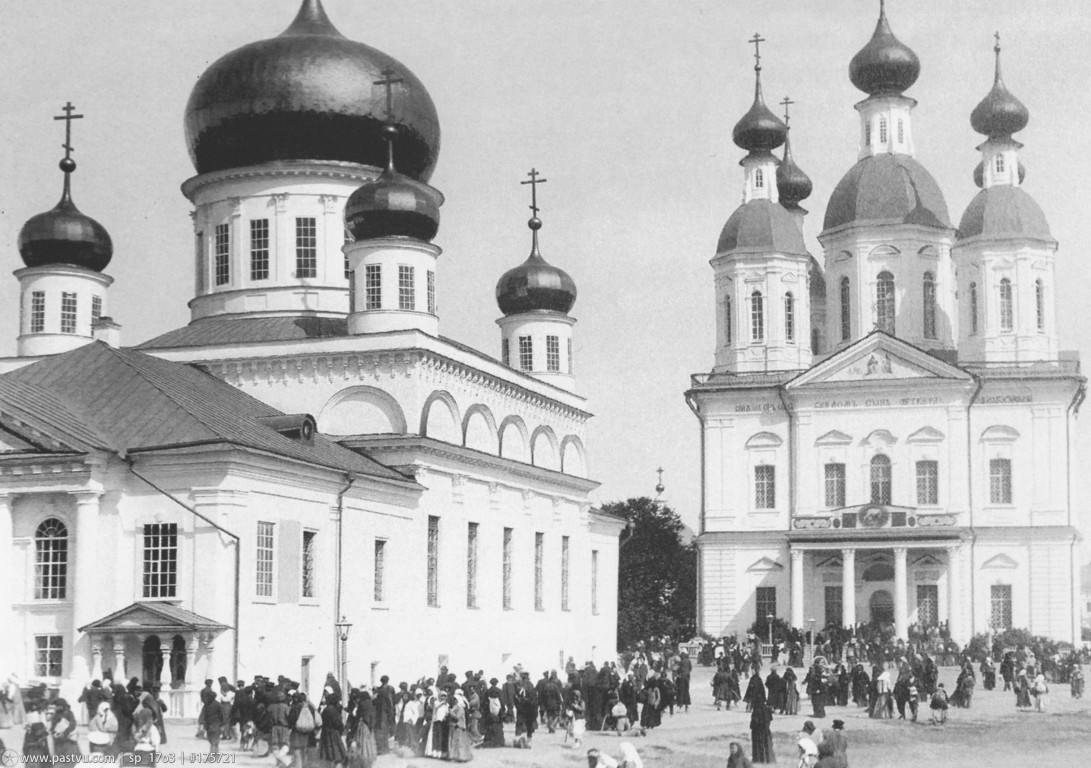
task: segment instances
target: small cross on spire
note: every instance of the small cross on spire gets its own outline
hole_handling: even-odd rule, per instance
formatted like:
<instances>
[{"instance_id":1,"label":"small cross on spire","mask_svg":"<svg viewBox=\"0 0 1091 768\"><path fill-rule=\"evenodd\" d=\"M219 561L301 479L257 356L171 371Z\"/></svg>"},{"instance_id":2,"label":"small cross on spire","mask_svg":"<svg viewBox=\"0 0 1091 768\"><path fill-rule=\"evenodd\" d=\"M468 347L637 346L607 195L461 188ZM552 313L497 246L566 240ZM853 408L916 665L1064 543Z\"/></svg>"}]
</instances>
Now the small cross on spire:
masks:
<instances>
[{"instance_id":1,"label":"small cross on spire","mask_svg":"<svg viewBox=\"0 0 1091 768\"><path fill-rule=\"evenodd\" d=\"M760 43L765 42L764 38L760 37L759 33L755 33L753 37L748 41L755 45L755 70L760 71Z\"/></svg>"},{"instance_id":2,"label":"small cross on spire","mask_svg":"<svg viewBox=\"0 0 1091 768\"><path fill-rule=\"evenodd\" d=\"M62 146L65 151L65 159L70 161L73 148L71 145L71 128L73 120L84 118L83 114L73 114L75 107L68 101L62 108L64 115L54 117L54 120L63 120L66 122L65 129L65 141Z\"/></svg>"},{"instance_id":3,"label":"small cross on spire","mask_svg":"<svg viewBox=\"0 0 1091 768\"><path fill-rule=\"evenodd\" d=\"M994 34L995 43L994 48L995 52L1000 53L1000 35L997 30Z\"/></svg>"},{"instance_id":4,"label":"small cross on spire","mask_svg":"<svg viewBox=\"0 0 1091 768\"><path fill-rule=\"evenodd\" d=\"M661 467L656 470L658 475L658 480L657 484L655 488L657 495L657 500L665 490L665 487L662 481L662 477L664 471L662 467Z\"/></svg>"},{"instance_id":5,"label":"small cross on spire","mask_svg":"<svg viewBox=\"0 0 1091 768\"><path fill-rule=\"evenodd\" d=\"M386 102L385 113L385 118L388 123L393 123L392 92L392 86L396 84L404 82L404 78L394 78L395 70L389 66L380 72L384 78L373 82L373 84L385 87L385 98Z\"/></svg>"},{"instance_id":6,"label":"small cross on spire","mask_svg":"<svg viewBox=\"0 0 1091 768\"><path fill-rule=\"evenodd\" d=\"M532 189L532 202L530 206L535 218L539 211L536 196L536 188L538 184L546 183L548 179L539 178L539 173L533 166L528 175L530 179L519 182L523 185L531 185Z\"/></svg>"},{"instance_id":7,"label":"small cross on spire","mask_svg":"<svg viewBox=\"0 0 1091 768\"><path fill-rule=\"evenodd\" d=\"M795 103L786 95L783 100L779 102L784 108L784 120L786 127L789 123L790 118L789 115L789 107Z\"/></svg>"}]
</instances>

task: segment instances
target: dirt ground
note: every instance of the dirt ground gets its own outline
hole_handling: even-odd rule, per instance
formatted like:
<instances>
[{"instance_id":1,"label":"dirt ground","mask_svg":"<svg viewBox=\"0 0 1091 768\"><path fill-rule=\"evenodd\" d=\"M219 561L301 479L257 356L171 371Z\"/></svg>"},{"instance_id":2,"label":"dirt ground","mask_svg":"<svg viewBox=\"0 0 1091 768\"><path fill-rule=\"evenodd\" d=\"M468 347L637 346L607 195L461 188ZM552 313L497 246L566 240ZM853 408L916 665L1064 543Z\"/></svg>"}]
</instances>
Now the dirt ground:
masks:
<instances>
[{"instance_id":1,"label":"dirt ground","mask_svg":"<svg viewBox=\"0 0 1091 768\"><path fill-rule=\"evenodd\" d=\"M983 766L989 768L1024 768L1029 763L1047 762L1050 768L1091 766L1091 699L1073 700L1066 685L1052 685L1045 713L1016 711L1013 693L977 689L971 710L951 709L947 726L929 726L924 708L922 722L872 720L855 707L827 707L827 718L815 721L820 728L829 728L834 718L844 719L849 743L849 764L857 768L919 768L923 766ZM647 768L723 768L730 741L740 741L750 753L749 714L743 711L716 711L712 705L710 668L696 668L691 687L695 704L688 712L664 717L663 726L634 741ZM615 736L588 732L581 750L564 743L563 735L538 732L530 750L502 749L476 751L473 764L482 768L517 766L528 768L586 767L586 750L593 747L618 756L619 739ZM797 761L796 739L804 721L811 718L809 704L804 699L799 716L774 718L773 725L777 766L795 768ZM168 722L169 754L176 755L171 768L193 763L192 754L204 752L208 743L192 738L194 725ZM234 751L225 743L223 763L253 768L274 766L271 758L259 759ZM418 757L408 761L390 754L379 759L375 768L422 768L439 762ZM7 747L21 748L22 734L11 728L0 733ZM952 689L957 669L944 668L939 679Z\"/></svg>"}]
</instances>

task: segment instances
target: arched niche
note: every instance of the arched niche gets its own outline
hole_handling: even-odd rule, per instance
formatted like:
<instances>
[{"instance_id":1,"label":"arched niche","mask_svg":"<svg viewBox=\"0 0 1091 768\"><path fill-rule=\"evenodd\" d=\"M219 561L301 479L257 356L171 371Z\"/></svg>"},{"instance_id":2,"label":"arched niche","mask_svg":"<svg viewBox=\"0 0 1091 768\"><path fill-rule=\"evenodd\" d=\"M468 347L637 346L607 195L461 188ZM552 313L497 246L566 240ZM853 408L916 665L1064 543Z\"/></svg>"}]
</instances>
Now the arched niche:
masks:
<instances>
[{"instance_id":1,"label":"arched niche","mask_svg":"<svg viewBox=\"0 0 1091 768\"><path fill-rule=\"evenodd\" d=\"M337 436L367 434L406 434L407 424L404 413L398 402L391 395L377 388L362 385L348 388L337 393L323 406L318 419L318 430L324 434Z\"/></svg>"},{"instance_id":2,"label":"arched niche","mask_svg":"<svg viewBox=\"0 0 1091 768\"><path fill-rule=\"evenodd\" d=\"M453 397L447 391L435 391L427 399L422 410L420 434L438 440L458 445L462 445L462 429L458 406Z\"/></svg>"},{"instance_id":3,"label":"arched niche","mask_svg":"<svg viewBox=\"0 0 1091 768\"><path fill-rule=\"evenodd\" d=\"M561 471L567 474L580 477L587 477L587 471L586 452L581 440L576 435L568 435L561 441Z\"/></svg>"},{"instance_id":4,"label":"arched niche","mask_svg":"<svg viewBox=\"0 0 1091 768\"><path fill-rule=\"evenodd\" d=\"M525 424L519 416L508 416L501 424L499 429L500 441L500 455L505 458L530 464L529 434Z\"/></svg>"},{"instance_id":5,"label":"arched niche","mask_svg":"<svg viewBox=\"0 0 1091 768\"><path fill-rule=\"evenodd\" d=\"M532 464L537 467L560 471L560 465L559 444L555 434L549 426L540 426L534 432L531 439L531 454Z\"/></svg>"},{"instance_id":6,"label":"arched niche","mask_svg":"<svg viewBox=\"0 0 1091 768\"><path fill-rule=\"evenodd\" d=\"M463 421L463 443L465 447L496 455L499 451L498 434L495 419L490 410L485 406L478 403L468 408Z\"/></svg>"}]
</instances>

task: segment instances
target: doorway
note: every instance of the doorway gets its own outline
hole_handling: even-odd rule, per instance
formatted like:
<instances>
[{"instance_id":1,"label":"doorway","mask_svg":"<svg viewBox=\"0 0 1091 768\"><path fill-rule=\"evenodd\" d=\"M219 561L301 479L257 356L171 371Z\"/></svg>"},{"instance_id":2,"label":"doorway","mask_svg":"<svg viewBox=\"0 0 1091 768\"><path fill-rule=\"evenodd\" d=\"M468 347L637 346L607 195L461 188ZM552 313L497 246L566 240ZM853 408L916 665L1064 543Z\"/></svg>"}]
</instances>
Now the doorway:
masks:
<instances>
[{"instance_id":1,"label":"doorway","mask_svg":"<svg viewBox=\"0 0 1091 768\"><path fill-rule=\"evenodd\" d=\"M869 604L871 621L883 624L889 624L894 622L894 610L893 597L889 591L880 589L875 591L870 598Z\"/></svg>"}]
</instances>

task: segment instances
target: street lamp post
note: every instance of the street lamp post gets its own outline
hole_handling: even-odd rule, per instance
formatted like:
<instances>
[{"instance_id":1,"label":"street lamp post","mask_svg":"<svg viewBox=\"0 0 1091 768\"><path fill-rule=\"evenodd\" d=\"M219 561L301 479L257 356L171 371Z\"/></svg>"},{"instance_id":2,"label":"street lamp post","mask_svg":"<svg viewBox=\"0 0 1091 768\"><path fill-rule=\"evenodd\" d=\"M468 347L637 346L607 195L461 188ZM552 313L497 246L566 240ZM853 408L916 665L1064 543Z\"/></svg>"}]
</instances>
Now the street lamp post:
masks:
<instances>
[{"instance_id":1,"label":"street lamp post","mask_svg":"<svg viewBox=\"0 0 1091 768\"><path fill-rule=\"evenodd\" d=\"M812 664L814 659L815 653L815 642L814 627L817 620L813 618L808 619L810 635L810 642L812 654Z\"/></svg>"},{"instance_id":2,"label":"street lamp post","mask_svg":"<svg viewBox=\"0 0 1091 768\"><path fill-rule=\"evenodd\" d=\"M768 636L768 641L770 646L772 646L773 640L773 625L772 623L775 617L772 613L768 613L766 617L767 618Z\"/></svg>"},{"instance_id":3,"label":"street lamp post","mask_svg":"<svg viewBox=\"0 0 1091 768\"><path fill-rule=\"evenodd\" d=\"M352 623L347 620L343 615L340 620L334 624L338 634L340 654L340 683L343 691L347 689L347 642Z\"/></svg>"}]
</instances>

